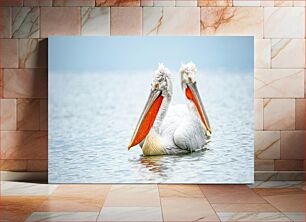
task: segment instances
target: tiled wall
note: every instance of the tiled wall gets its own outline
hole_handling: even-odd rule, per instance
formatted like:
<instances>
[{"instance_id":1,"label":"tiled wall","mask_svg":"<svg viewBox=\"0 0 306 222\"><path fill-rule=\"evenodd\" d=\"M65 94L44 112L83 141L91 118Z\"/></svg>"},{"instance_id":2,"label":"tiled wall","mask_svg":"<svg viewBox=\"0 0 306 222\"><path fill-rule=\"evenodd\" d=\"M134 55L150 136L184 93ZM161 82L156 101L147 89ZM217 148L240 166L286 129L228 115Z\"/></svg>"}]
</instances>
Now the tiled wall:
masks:
<instances>
[{"instance_id":1,"label":"tiled wall","mask_svg":"<svg viewBox=\"0 0 306 222\"><path fill-rule=\"evenodd\" d=\"M305 116L304 82L305 76L305 0L299 0L157 0L52 0L0 0L0 79L1 113L1 169L13 171L47 171L47 43L46 38L50 35L200 35L255 35L255 167L257 179L265 179L293 180L302 178L304 158Z\"/></svg>"}]
</instances>

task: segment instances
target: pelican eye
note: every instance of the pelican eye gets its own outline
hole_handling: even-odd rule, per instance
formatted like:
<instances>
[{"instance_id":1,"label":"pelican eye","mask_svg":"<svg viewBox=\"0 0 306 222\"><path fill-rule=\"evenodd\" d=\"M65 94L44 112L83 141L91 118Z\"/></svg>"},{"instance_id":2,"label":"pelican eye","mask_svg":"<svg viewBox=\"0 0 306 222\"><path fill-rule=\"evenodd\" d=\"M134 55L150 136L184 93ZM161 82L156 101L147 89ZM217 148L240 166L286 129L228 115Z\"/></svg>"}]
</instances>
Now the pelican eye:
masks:
<instances>
[{"instance_id":1,"label":"pelican eye","mask_svg":"<svg viewBox=\"0 0 306 222\"><path fill-rule=\"evenodd\" d=\"M153 83L153 88L155 89L159 89L160 85L159 83Z\"/></svg>"}]
</instances>

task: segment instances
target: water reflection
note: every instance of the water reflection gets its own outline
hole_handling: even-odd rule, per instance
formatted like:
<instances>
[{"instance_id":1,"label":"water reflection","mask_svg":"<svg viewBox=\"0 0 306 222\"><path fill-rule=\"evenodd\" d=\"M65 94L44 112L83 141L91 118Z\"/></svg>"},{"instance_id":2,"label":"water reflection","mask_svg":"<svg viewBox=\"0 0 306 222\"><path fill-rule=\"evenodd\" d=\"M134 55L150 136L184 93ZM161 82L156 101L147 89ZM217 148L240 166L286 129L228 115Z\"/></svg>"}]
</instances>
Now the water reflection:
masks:
<instances>
[{"instance_id":1,"label":"water reflection","mask_svg":"<svg viewBox=\"0 0 306 222\"><path fill-rule=\"evenodd\" d=\"M135 182L146 183L150 182L159 183L216 183L225 182L230 183L249 182L253 181L253 82L252 75L235 75L227 74L219 75L206 73L198 76L198 87L205 104L213 130L213 134L211 140L203 150L189 154L156 156L143 156L139 146L135 147L128 151L127 147L138 119L148 95L151 78L151 73L121 75L110 73L84 74L50 74L49 83L49 181L60 183L68 182L73 183L87 182L92 183L100 182L111 183L131 183ZM173 103L185 103L179 86L178 79L173 78L174 92Z\"/></svg>"},{"instance_id":2,"label":"water reflection","mask_svg":"<svg viewBox=\"0 0 306 222\"><path fill-rule=\"evenodd\" d=\"M157 172L162 172L162 168L160 160L163 157L159 156L141 156L140 160L139 161L142 165L150 171Z\"/></svg>"}]
</instances>

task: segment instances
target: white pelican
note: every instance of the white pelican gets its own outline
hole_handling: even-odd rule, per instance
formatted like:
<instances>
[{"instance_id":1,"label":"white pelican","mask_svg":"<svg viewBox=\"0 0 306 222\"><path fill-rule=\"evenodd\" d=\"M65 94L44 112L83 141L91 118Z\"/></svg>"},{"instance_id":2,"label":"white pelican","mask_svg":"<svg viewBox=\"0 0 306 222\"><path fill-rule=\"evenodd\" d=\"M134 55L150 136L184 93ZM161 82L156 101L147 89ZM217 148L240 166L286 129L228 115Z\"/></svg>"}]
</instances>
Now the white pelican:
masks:
<instances>
[{"instance_id":1,"label":"white pelican","mask_svg":"<svg viewBox=\"0 0 306 222\"><path fill-rule=\"evenodd\" d=\"M148 100L139 120L128 148L128 150L135 145L140 144L144 155L153 155L176 154L192 152L202 149L210 137L211 130L208 118L198 92L195 81L196 69L192 62L182 66L180 70L181 80L181 86L187 101L187 106L182 104L173 106L170 106L172 95L172 83L170 77L170 71L161 64L155 72L151 86L151 91Z\"/></svg>"}]
</instances>

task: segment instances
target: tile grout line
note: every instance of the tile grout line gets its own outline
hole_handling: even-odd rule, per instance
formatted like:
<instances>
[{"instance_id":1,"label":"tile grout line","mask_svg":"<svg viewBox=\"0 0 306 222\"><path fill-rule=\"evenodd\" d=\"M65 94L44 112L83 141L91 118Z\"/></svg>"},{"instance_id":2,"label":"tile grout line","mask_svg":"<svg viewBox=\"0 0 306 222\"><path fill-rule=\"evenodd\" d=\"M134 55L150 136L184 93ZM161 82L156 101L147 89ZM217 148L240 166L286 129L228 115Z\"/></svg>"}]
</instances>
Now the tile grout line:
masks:
<instances>
[{"instance_id":1,"label":"tile grout line","mask_svg":"<svg viewBox=\"0 0 306 222\"><path fill-rule=\"evenodd\" d=\"M113 185L112 183L108 191L106 196L105 197L104 201L99 212L97 216L96 221L97 222L99 218L103 208L106 200L107 198L107 197L111 191Z\"/></svg>"},{"instance_id":2,"label":"tile grout line","mask_svg":"<svg viewBox=\"0 0 306 222\"><path fill-rule=\"evenodd\" d=\"M249 189L251 190L263 199L266 203L267 204L271 205L273 207L278 211L275 211L281 214L281 215L285 217L291 221L294 221L290 219L292 218L290 218L283 212L278 208L271 203L262 196L261 195L254 191L254 189L250 188ZM222 222L221 218L219 216L211 204L211 203L208 198L207 199L205 195L202 190L203 189L200 189L202 193L207 200L211 206L212 208L215 212L217 216L220 220ZM264 212L260 212L255 211L251 212L248 213L264 213ZM245 213L243 212L231 212L234 213ZM248 204L252 204L254 203L250 203ZM269 212L265 212L267 213L269 213ZM270 213L272 213L274 212L270 212ZM256 204L255 202L254 204Z\"/></svg>"},{"instance_id":3,"label":"tile grout line","mask_svg":"<svg viewBox=\"0 0 306 222\"><path fill-rule=\"evenodd\" d=\"M267 200L261 195L258 193L254 191L257 195L258 195L269 204L276 209L278 213L279 213L290 220L291 221L292 221L289 217L284 214L279 208L275 206ZM270 188L262 188L265 189L272 189Z\"/></svg>"},{"instance_id":4,"label":"tile grout line","mask_svg":"<svg viewBox=\"0 0 306 222\"><path fill-rule=\"evenodd\" d=\"M198 183L197 185L201 192L203 196L207 201L215 213L215 214L219 220L221 222L222 222L222 221L218 214L214 208L209 200L204 193L200 187L200 186Z\"/></svg>"},{"instance_id":5,"label":"tile grout line","mask_svg":"<svg viewBox=\"0 0 306 222\"><path fill-rule=\"evenodd\" d=\"M269 204L276 209L278 213L279 213L290 220L290 221L294 221L290 219L292 218L287 217L287 215L282 212L279 208L275 206L267 200L262 196L259 194L257 194Z\"/></svg>"},{"instance_id":6,"label":"tile grout line","mask_svg":"<svg viewBox=\"0 0 306 222\"><path fill-rule=\"evenodd\" d=\"M159 184L155 184L157 185L159 200L160 204L160 208L161 212L162 220L164 222L164 218L163 214L162 205L160 193Z\"/></svg>"}]
</instances>

